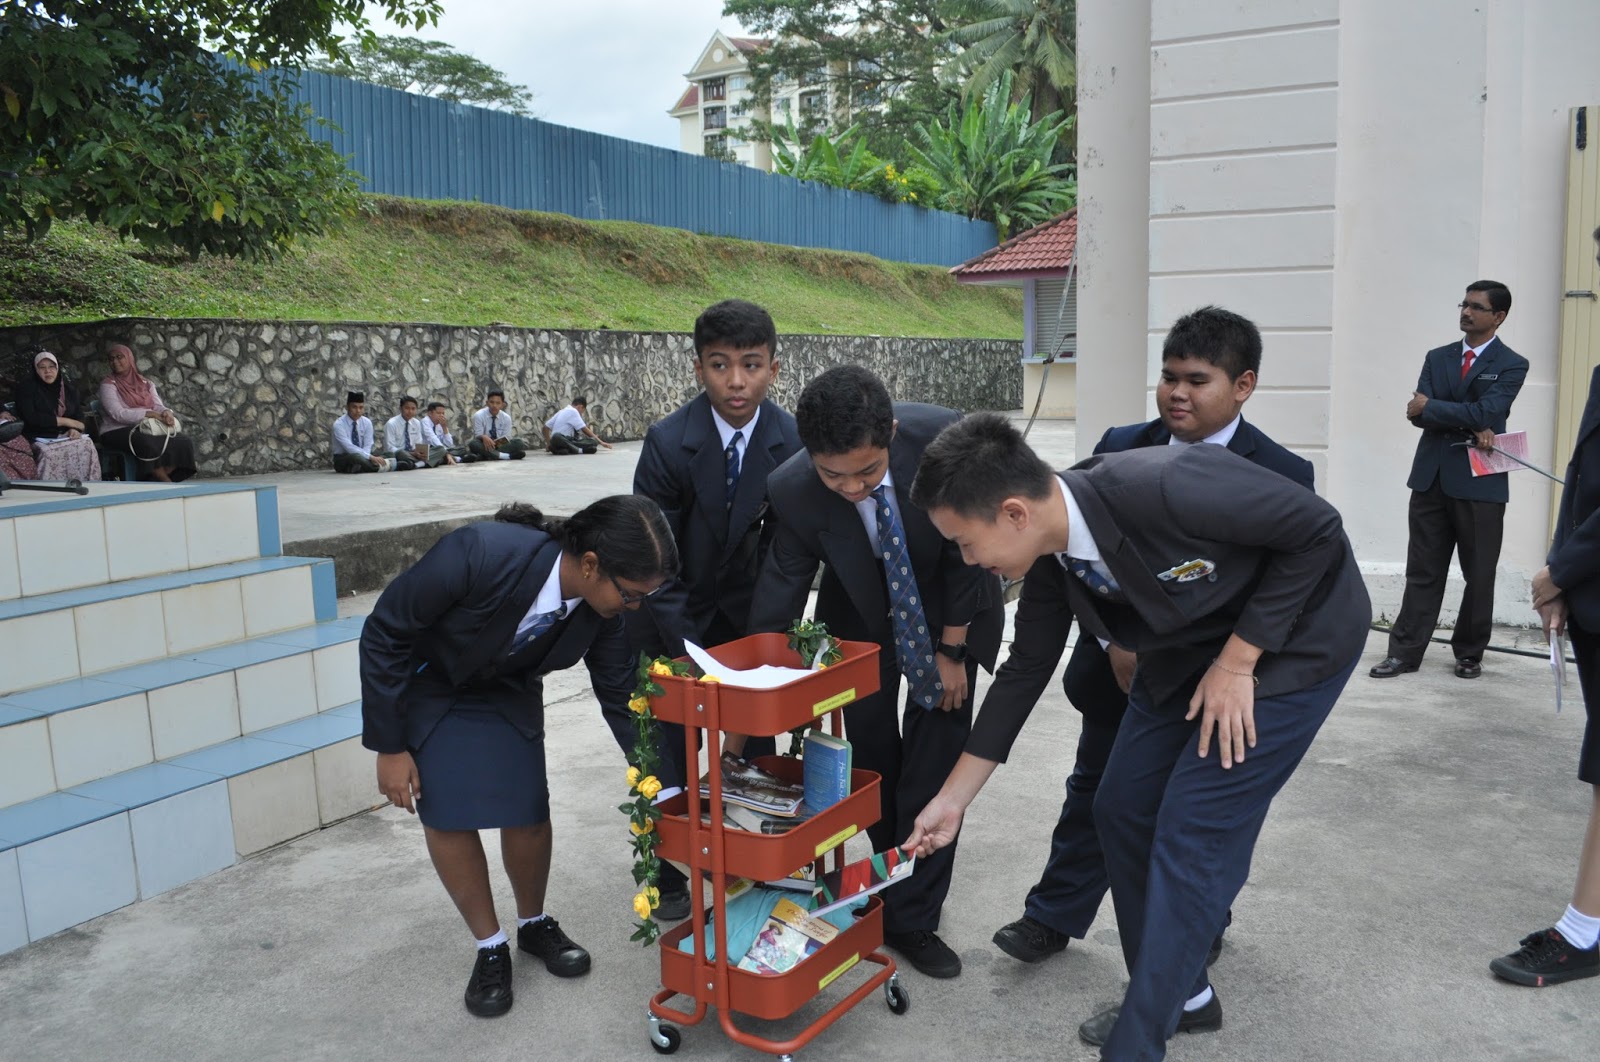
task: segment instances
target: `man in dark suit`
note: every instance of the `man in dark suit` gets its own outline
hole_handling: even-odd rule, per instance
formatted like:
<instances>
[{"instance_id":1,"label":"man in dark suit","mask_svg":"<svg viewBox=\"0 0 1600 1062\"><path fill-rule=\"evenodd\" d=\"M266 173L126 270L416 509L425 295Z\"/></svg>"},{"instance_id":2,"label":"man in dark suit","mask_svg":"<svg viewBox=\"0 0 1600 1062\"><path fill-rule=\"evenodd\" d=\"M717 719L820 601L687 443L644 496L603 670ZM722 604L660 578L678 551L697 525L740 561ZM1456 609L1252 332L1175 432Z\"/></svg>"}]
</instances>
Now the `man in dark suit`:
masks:
<instances>
[{"instance_id":1,"label":"man in dark suit","mask_svg":"<svg viewBox=\"0 0 1600 1062\"><path fill-rule=\"evenodd\" d=\"M970 729L976 666L994 667L1004 618L997 579L970 567L907 495L925 445L961 414L931 405L892 402L882 381L863 367L842 366L827 370L806 385L795 414L806 451L789 459L769 478L768 491L777 530L757 583L750 618L751 631L784 631L803 614L818 564L826 564L815 613L835 637L879 644L880 691L845 707L845 732L853 747L855 767L881 774L882 817L867 830L876 852L889 849L909 834L913 817L935 792L961 753ZM955 858L953 847L919 863L913 878L885 892L885 941L929 977L956 977L961 961L936 933ZM903 720L897 710L902 677L908 685Z\"/></svg>"},{"instance_id":2,"label":"man in dark suit","mask_svg":"<svg viewBox=\"0 0 1600 1062\"><path fill-rule=\"evenodd\" d=\"M1076 618L1085 632L1138 654L1128 702L1093 808L1131 981L1122 1005L1091 1017L1078 1031L1108 1059L1160 1059L1173 1032L1220 1029L1221 1010L1204 965L1216 929L1244 881L1270 802L1296 768L1360 658L1371 606L1338 512L1314 493L1219 446L1153 447L1096 456L1061 474L1052 473L1004 417L979 414L946 431L927 448L911 493L938 529L978 566L1024 581L1012 645L958 764L905 843L924 855L953 839L968 805L1008 752L1058 658L1065 628Z\"/></svg>"},{"instance_id":3,"label":"man in dark suit","mask_svg":"<svg viewBox=\"0 0 1600 1062\"><path fill-rule=\"evenodd\" d=\"M1459 306L1463 340L1430 350L1405 416L1422 431L1410 475L1409 534L1404 595L1391 629L1386 659L1371 669L1371 677L1388 678L1417 670L1435 628L1442 603L1452 550L1457 552L1465 586L1451 641L1458 678L1480 677L1482 656L1492 634L1494 581L1502 539L1504 511L1509 497L1506 473L1473 477L1464 441L1488 449L1496 434L1505 432L1508 413L1525 380L1529 363L1495 336L1511 307L1511 292L1497 281L1481 280L1469 285Z\"/></svg>"},{"instance_id":4,"label":"man in dark suit","mask_svg":"<svg viewBox=\"0 0 1600 1062\"><path fill-rule=\"evenodd\" d=\"M1072 937L1083 938L1094 921L1109 885L1093 817L1094 798L1128 701L1127 690L1136 663L1132 652L1080 635L1062 680L1068 699L1083 715L1076 756L1045 870L1026 898L1024 916L995 932L994 943L1011 956L1032 963L1064 949ZM1257 384L1262 350L1260 333L1249 319L1212 305L1179 318L1168 332L1163 347L1163 367L1157 391L1158 420L1109 429L1094 450L1096 455L1146 447L1206 443L1224 446L1236 454L1314 490L1312 464L1288 451L1242 417L1241 410ZM1068 629L1063 626L1048 665L1029 676L1036 688L1023 692L1004 688L1002 694L1034 700L1041 694L1065 645ZM984 705L992 703L996 692L991 688Z\"/></svg>"},{"instance_id":5,"label":"man in dark suit","mask_svg":"<svg viewBox=\"0 0 1600 1062\"><path fill-rule=\"evenodd\" d=\"M1533 604L1540 613L1546 635L1564 630L1573 647L1588 720L1580 750L1579 779L1592 787L1592 803L1572 899L1561 919L1552 927L1524 936L1517 951L1491 961L1490 969L1498 978L1537 988L1600 974L1600 686L1600 554L1600 368L1595 368L1566 477L1547 565L1533 579ZM1599 228L1593 236L1600 245Z\"/></svg>"},{"instance_id":6,"label":"man in dark suit","mask_svg":"<svg viewBox=\"0 0 1600 1062\"><path fill-rule=\"evenodd\" d=\"M706 648L745 636L758 565L772 534L766 495L767 475L802 448L793 417L766 397L780 370L775 323L763 308L742 300L724 300L701 312L694 325L694 372L703 392L648 429L634 476L634 493L653 499L663 511L677 541L682 565L679 576L643 609L628 616L627 627L634 654L683 656L685 639ZM657 917L671 921L688 916L690 903L685 878L675 866L663 862ZM685 738L680 725L663 723L661 777L668 791L685 783ZM774 752L773 738L758 738L746 745L747 756Z\"/></svg>"}]
</instances>

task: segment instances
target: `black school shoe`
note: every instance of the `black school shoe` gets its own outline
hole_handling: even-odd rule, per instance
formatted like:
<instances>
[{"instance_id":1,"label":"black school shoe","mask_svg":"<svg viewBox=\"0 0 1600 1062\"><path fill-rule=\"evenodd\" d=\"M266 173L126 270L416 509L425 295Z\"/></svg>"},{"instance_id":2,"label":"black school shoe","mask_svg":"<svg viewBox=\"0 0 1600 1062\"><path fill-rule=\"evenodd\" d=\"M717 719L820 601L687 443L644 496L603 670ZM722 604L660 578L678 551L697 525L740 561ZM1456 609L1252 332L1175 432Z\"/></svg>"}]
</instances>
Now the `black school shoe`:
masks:
<instances>
[{"instance_id":1,"label":"black school shoe","mask_svg":"<svg viewBox=\"0 0 1600 1062\"><path fill-rule=\"evenodd\" d=\"M1214 991L1212 999L1202 1006L1192 1011L1182 1011L1176 1030L1180 1033L1192 1033L1216 1031L1222 1029L1222 1011L1219 998ZM1120 1014L1120 1005L1103 1010L1081 1024L1078 1031L1081 1040L1092 1046L1104 1046Z\"/></svg>"},{"instance_id":2,"label":"black school shoe","mask_svg":"<svg viewBox=\"0 0 1600 1062\"><path fill-rule=\"evenodd\" d=\"M943 942L936 932L929 930L917 930L901 933L884 932L884 943L899 953L915 968L926 976L943 979L954 978L961 974L962 965L959 956Z\"/></svg>"},{"instance_id":3,"label":"black school shoe","mask_svg":"<svg viewBox=\"0 0 1600 1062\"><path fill-rule=\"evenodd\" d=\"M654 913L654 918L661 922L672 922L681 921L691 914L691 902L688 887L684 885L675 889L669 888L661 890L658 906Z\"/></svg>"},{"instance_id":4,"label":"black school shoe","mask_svg":"<svg viewBox=\"0 0 1600 1062\"><path fill-rule=\"evenodd\" d=\"M1586 949L1577 949L1553 927L1529 935L1522 940L1518 951L1490 961L1491 973L1505 980L1532 987L1545 987L1573 980L1600 975L1600 944Z\"/></svg>"},{"instance_id":5,"label":"black school shoe","mask_svg":"<svg viewBox=\"0 0 1600 1062\"><path fill-rule=\"evenodd\" d=\"M513 1002L511 953L508 942L489 948L479 948L473 971L464 995L465 1008L475 1016L488 1018L501 1016L510 1010Z\"/></svg>"},{"instance_id":6,"label":"black school shoe","mask_svg":"<svg viewBox=\"0 0 1600 1062\"><path fill-rule=\"evenodd\" d=\"M573 942L560 928L555 918L547 916L540 920L518 927L518 949L541 958L550 972L558 977L576 977L590 972L591 958L588 952Z\"/></svg>"},{"instance_id":7,"label":"black school shoe","mask_svg":"<svg viewBox=\"0 0 1600 1062\"><path fill-rule=\"evenodd\" d=\"M1469 679L1475 679L1480 677L1482 673L1481 660L1477 658L1459 658L1456 663L1454 673L1458 678Z\"/></svg>"},{"instance_id":8,"label":"black school shoe","mask_svg":"<svg viewBox=\"0 0 1600 1062\"><path fill-rule=\"evenodd\" d=\"M1049 956L1063 951L1070 943L1071 937L1025 915L1020 919L1004 926L993 935L992 942L1008 955L1027 963L1035 963Z\"/></svg>"}]
</instances>

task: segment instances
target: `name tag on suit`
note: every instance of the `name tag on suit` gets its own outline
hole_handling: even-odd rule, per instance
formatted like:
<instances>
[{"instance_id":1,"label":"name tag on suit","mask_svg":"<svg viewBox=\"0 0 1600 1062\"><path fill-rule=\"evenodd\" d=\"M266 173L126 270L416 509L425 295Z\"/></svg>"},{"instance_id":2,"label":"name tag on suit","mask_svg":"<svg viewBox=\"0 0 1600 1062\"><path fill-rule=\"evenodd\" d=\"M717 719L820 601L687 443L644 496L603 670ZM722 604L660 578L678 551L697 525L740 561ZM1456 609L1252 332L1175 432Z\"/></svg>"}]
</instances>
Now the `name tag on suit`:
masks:
<instances>
[{"instance_id":1,"label":"name tag on suit","mask_svg":"<svg viewBox=\"0 0 1600 1062\"><path fill-rule=\"evenodd\" d=\"M1483 381L1494 381L1498 380L1498 374L1481 374L1476 378Z\"/></svg>"}]
</instances>

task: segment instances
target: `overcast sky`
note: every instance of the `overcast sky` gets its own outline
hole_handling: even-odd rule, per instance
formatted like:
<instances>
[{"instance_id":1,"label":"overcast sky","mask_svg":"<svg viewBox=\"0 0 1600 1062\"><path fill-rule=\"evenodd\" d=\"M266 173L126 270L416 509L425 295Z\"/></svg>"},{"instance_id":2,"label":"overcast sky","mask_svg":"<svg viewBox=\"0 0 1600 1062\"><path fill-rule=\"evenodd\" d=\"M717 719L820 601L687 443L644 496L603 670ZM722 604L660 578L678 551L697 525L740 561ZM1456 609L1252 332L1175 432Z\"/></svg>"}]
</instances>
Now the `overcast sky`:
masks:
<instances>
[{"instance_id":1,"label":"overcast sky","mask_svg":"<svg viewBox=\"0 0 1600 1062\"><path fill-rule=\"evenodd\" d=\"M499 0L444 0L440 24L417 35L429 39L440 40L501 70L510 81L529 87L536 95L533 107L546 121L673 148L678 146L677 120L665 114L687 86L684 76L716 29L738 34L738 22L721 16L722 0L591 0L574 4L540 0L520 6ZM384 23L379 32L400 32Z\"/></svg>"}]
</instances>

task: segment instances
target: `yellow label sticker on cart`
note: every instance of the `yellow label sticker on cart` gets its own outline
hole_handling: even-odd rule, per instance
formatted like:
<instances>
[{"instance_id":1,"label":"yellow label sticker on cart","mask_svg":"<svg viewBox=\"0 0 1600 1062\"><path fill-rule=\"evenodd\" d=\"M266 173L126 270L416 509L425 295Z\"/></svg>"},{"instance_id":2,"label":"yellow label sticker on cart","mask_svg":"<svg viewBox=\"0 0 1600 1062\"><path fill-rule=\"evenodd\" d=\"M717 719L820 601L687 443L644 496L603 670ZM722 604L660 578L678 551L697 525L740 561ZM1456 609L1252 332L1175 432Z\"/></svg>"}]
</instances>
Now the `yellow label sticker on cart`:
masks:
<instances>
[{"instance_id":1,"label":"yellow label sticker on cart","mask_svg":"<svg viewBox=\"0 0 1600 1062\"><path fill-rule=\"evenodd\" d=\"M858 833L858 825L852 824L817 845L814 854L818 859L826 852L836 847Z\"/></svg>"},{"instance_id":2,"label":"yellow label sticker on cart","mask_svg":"<svg viewBox=\"0 0 1600 1062\"><path fill-rule=\"evenodd\" d=\"M852 702L856 699L856 689L852 687L826 699L815 703L813 707L814 717L819 716Z\"/></svg>"},{"instance_id":3,"label":"yellow label sticker on cart","mask_svg":"<svg viewBox=\"0 0 1600 1062\"><path fill-rule=\"evenodd\" d=\"M859 962L860 954L856 953L830 973L817 982L819 993L840 976Z\"/></svg>"}]
</instances>

